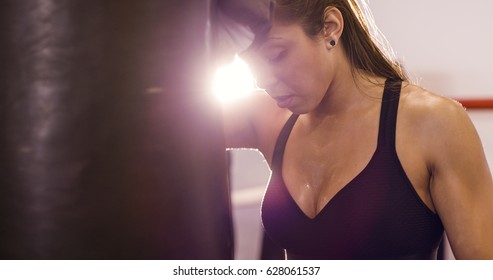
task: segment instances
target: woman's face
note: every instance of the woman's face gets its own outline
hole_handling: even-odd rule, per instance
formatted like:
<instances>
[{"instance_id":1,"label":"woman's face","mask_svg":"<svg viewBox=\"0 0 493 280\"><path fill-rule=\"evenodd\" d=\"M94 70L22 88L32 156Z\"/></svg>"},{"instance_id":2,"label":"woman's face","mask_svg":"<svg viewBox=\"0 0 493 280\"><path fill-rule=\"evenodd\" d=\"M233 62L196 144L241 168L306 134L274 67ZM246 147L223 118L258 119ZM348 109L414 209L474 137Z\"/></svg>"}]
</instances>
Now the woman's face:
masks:
<instances>
[{"instance_id":1,"label":"woman's face","mask_svg":"<svg viewBox=\"0 0 493 280\"><path fill-rule=\"evenodd\" d=\"M274 23L265 40L246 51L242 56L250 66L259 87L265 89L270 96L275 99L279 107L286 108L295 113L301 114L310 112L318 106L328 90L333 71L330 57L331 53L327 48L323 38L312 38L307 36L299 24L286 24Z\"/></svg>"}]
</instances>

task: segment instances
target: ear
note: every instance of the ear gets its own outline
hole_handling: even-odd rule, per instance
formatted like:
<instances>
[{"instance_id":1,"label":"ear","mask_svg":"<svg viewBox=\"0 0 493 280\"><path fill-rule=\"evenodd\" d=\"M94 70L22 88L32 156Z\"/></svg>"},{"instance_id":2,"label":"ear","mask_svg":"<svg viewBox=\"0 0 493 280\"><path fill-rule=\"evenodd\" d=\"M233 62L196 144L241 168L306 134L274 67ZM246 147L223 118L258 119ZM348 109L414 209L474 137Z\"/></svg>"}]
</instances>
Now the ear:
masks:
<instances>
[{"instance_id":1,"label":"ear","mask_svg":"<svg viewBox=\"0 0 493 280\"><path fill-rule=\"evenodd\" d=\"M325 9L324 14L324 20L323 39L327 41L334 40L338 42L342 34L344 27L344 20L342 14L339 9L330 6Z\"/></svg>"}]
</instances>

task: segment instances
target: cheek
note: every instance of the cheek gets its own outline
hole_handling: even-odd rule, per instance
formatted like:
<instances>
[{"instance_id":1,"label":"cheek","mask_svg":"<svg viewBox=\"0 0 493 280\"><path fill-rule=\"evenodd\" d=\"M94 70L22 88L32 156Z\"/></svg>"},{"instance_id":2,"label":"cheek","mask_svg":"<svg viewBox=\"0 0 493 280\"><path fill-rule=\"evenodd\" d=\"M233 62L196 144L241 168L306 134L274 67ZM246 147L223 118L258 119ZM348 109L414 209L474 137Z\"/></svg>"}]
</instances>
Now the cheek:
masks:
<instances>
[{"instance_id":1,"label":"cheek","mask_svg":"<svg viewBox=\"0 0 493 280\"><path fill-rule=\"evenodd\" d=\"M279 76L285 84L294 90L298 91L299 94L306 95L310 95L315 98L317 98L324 95L328 87L328 82L330 78L331 71L320 57L316 56L301 57L299 60L295 61L289 65L284 66L281 70L283 72Z\"/></svg>"},{"instance_id":2,"label":"cheek","mask_svg":"<svg viewBox=\"0 0 493 280\"><path fill-rule=\"evenodd\" d=\"M306 78L312 85L312 90L320 95L324 96L329 86L332 77L334 73L329 60L326 56L324 51L313 56L312 55L310 64L311 66L309 71L306 72L310 74Z\"/></svg>"}]
</instances>

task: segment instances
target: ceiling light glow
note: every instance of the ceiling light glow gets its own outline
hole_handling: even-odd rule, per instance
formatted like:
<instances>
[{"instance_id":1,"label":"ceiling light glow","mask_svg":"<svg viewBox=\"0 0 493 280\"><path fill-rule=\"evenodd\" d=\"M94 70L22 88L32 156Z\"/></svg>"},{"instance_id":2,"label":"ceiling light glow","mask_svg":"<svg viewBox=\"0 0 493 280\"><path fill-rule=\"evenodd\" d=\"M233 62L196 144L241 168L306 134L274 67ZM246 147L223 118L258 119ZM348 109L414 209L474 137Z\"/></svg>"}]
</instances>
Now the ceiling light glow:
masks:
<instances>
[{"instance_id":1,"label":"ceiling light glow","mask_svg":"<svg viewBox=\"0 0 493 280\"><path fill-rule=\"evenodd\" d=\"M213 93L216 99L223 103L239 99L248 95L256 89L254 79L248 66L244 61L237 56L236 55L232 63L218 69L214 77L213 88Z\"/></svg>"}]
</instances>

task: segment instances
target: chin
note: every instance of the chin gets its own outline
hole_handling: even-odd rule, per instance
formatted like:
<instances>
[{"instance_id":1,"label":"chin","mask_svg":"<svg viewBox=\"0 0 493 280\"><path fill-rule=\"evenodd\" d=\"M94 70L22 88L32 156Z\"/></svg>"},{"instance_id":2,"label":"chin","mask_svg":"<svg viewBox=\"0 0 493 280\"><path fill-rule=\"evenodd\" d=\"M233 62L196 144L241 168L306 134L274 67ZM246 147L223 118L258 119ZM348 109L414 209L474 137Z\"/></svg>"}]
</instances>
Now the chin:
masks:
<instances>
[{"instance_id":1,"label":"chin","mask_svg":"<svg viewBox=\"0 0 493 280\"><path fill-rule=\"evenodd\" d=\"M302 115L302 114L306 114L310 112L311 112L311 110L307 110L306 108L295 107L293 108L288 108L288 110L295 114Z\"/></svg>"}]
</instances>

